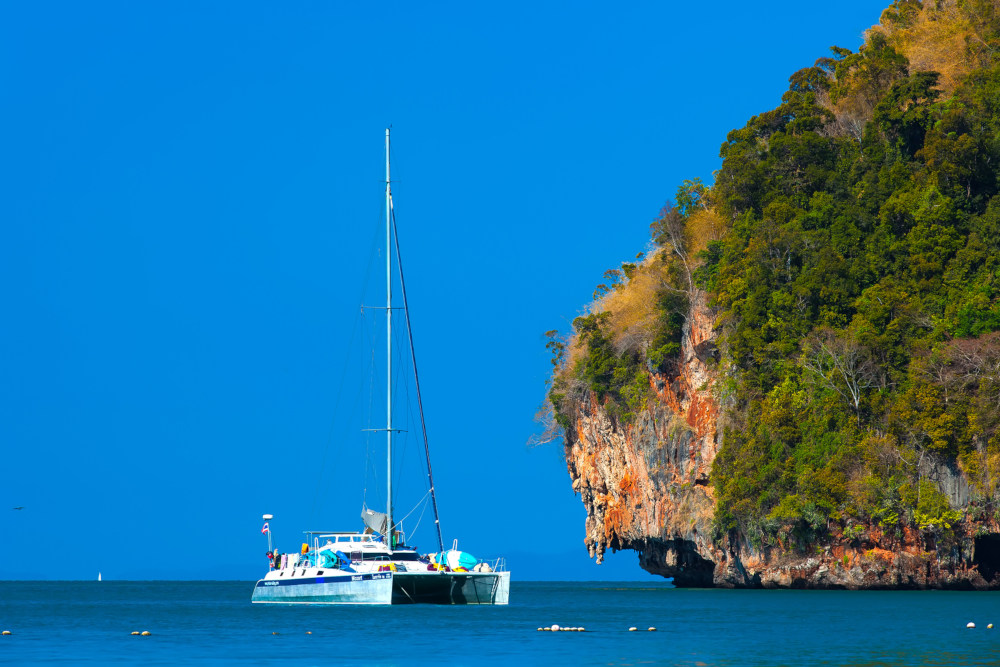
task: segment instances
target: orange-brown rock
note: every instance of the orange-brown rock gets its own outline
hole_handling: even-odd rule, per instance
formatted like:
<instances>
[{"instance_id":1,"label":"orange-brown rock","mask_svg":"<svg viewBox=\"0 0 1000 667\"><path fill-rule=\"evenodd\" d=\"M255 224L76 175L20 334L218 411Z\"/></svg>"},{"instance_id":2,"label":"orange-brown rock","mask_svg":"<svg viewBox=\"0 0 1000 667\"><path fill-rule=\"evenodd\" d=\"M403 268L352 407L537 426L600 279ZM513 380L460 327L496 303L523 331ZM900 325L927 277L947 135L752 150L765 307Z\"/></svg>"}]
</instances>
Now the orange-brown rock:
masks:
<instances>
[{"instance_id":1,"label":"orange-brown rock","mask_svg":"<svg viewBox=\"0 0 1000 667\"><path fill-rule=\"evenodd\" d=\"M976 539L968 522L955 531L960 536L943 548L937 544L933 531L921 531L911 527L897 532L870 525L849 537L832 530L827 542L807 546L780 544L757 550L739 536L713 537L712 525L715 500L708 475L720 444L717 356L712 314L701 293L694 295L684 330L679 361L671 373L649 375L657 399L630 424L619 423L592 397L578 406L573 424L565 433L565 455L574 490L580 495L587 511L585 544L599 563L607 549L638 551L640 565L649 572L673 578L678 586L797 588L1000 588L1000 538L995 530L982 530ZM926 470L957 505L969 501L966 481L942 467Z\"/></svg>"}]
</instances>

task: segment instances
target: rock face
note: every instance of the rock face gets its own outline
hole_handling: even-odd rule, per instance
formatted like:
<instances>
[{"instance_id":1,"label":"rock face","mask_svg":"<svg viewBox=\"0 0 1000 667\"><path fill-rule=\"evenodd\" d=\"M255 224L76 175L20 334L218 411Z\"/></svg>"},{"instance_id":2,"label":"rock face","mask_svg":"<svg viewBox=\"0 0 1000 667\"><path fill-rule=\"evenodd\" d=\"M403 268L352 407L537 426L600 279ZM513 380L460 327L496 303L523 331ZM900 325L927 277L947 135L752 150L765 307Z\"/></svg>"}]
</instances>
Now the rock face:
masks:
<instances>
[{"instance_id":1,"label":"rock face","mask_svg":"<svg viewBox=\"0 0 1000 667\"><path fill-rule=\"evenodd\" d=\"M707 586L714 584L715 557L711 534L714 500L708 477L719 443L717 431L718 411L712 392L713 373L709 369L716 356L711 314L706 306L704 293L695 298L683 333L680 363L675 374L649 376L658 400L626 427L616 424L593 398L579 412L574 426L566 433L566 458L574 490L580 493L587 510L587 547L600 563L606 548L638 550L641 564L645 570L674 578L678 585Z\"/></svg>"},{"instance_id":2,"label":"rock face","mask_svg":"<svg viewBox=\"0 0 1000 667\"><path fill-rule=\"evenodd\" d=\"M780 545L756 550L739 536L713 537L712 523L715 501L708 474L720 446L720 408L714 394L718 360L712 314L702 293L694 295L684 328L680 358L672 373L649 375L658 400L629 425L617 424L593 397L578 408L574 423L565 434L565 455L574 490L580 494L587 512L585 541L591 555L600 562L606 549L638 551L640 565L649 572L673 578L676 585L693 587L876 588L1000 588L1000 527L991 516L977 522L967 518L955 531L957 538L939 546L935 531L888 530L876 525L853 526L849 533L831 525L830 539L805 548ZM938 483L955 508L967 505L970 487L961 472L943 463L927 462L923 474Z\"/></svg>"}]
</instances>

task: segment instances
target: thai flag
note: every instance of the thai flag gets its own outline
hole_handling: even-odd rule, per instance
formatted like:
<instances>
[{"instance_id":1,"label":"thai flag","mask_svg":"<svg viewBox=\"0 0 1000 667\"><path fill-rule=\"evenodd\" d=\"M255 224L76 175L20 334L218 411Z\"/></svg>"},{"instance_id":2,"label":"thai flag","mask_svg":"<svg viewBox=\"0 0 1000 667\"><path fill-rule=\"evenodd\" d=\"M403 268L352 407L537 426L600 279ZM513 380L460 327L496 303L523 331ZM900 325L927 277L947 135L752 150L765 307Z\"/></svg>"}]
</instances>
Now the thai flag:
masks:
<instances>
[{"instance_id":1,"label":"thai flag","mask_svg":"<svg viewBox=\"0 0 1000 667\"><path fill-rule=\"evenodd\" d=\"M266 521L262 528L261 533L264 534L269 532L269 525Z\"/></svg>"}]
</instances>

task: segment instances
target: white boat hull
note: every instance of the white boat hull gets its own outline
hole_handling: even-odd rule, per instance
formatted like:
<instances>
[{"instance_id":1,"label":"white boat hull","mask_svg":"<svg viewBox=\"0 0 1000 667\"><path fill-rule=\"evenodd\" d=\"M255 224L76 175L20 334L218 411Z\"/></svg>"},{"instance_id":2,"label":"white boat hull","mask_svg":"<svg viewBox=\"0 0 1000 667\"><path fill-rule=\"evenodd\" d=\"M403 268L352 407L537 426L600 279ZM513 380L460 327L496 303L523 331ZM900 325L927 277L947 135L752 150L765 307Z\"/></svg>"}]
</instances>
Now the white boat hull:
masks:
<instances>
[{"instance_id":1,"label":"white boat hull","mask_svg":"<svg viewBox=\"0 0 1000 667\"><path fill-rule=\"evenodd\" d=\"M333 575L306 577L296 577L284 579L268 577L257 582L251 599L252 603L308 604L390 605L392 601L392 572L360 573L340 573Z\"/></svg>"}]
</instances>

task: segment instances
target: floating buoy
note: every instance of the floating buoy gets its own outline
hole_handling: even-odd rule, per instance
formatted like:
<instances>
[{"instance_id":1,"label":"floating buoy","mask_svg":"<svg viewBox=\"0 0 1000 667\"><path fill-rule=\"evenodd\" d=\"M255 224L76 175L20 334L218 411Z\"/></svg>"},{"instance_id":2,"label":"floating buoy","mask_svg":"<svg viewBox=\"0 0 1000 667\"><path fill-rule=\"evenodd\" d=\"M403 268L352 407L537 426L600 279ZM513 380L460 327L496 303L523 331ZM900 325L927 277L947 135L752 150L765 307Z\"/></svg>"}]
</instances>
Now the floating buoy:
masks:
<instances>
[{"instance_id":1,"label":"floating buoy","mask_svg":"<svg viewBox=\"0 0 1000 667\"><path fill-rule=\"evenodd\" d=\"M152 634L148 631L143 631L142 633L141 631L141 636L149 636Z\"/></svg>"},{"instance_id":2,"label":"floating buoy","mask_svg":"<svg viewBox=\"0 0 1000 667\"><path fill-rule=\"evenodd\" d=\"M276 632L272 632L272 635L279 635L279 633L275 631Z\"/></svg>"},{"instance_id":3,"label":"floating buoy","mask_svg":"<svg viewBox=\"0 0 1000 667\"><path fill-rule=\"evenodd\" d=\"M306 631L306 633L304 634L310 635L313 633L310 631Z\"/></svg>"},{"instance_id":4,"label":"floating buoy","mask_svg":"<svg viewBox=\"0 0 1000 667\"><path fill-rule=\"evenodd\" d=\"M140 632L138 631L133 631L132 630L131 635L136 636L140 635Z\"/></svg>"},{"instance_id":5,"label":"floating buoy","mask_svg":"<svg viewBox=\"0 0 1000 667\"><path fill-rule=\"evenodd\" d=\"M545 630L545 628L539 627L538 626L537 631L541 631Z\"/></svg>"},{"instance_id":6,"label":"floating buoy","mask_svg":"<svg viewBox=\"0 0 1000 667\"><path fill-rule=\"evenodd\" d=\"M11 631L7 630L3 630L1 634L4 636L10 635L12 634Z\"/></svg>"},{"instance_id":7,"label":"floating buoy","mask_svg":"<svg viewBox=\"0 0 1000 667\"><path fill-rule=\"evenodd\" d=\"M583 627L581 627L577 629L579 630L577 631L581 632L585 632L585 628Z\"/></svg>"},{"instance_id":8,"label":"floating buoy","mask_svg":"<svg viewBox=\"0 0 1000 667\"><path fill-rule=\"evenodd\" d=\"M550 628L551 631L558 631L560 630L560 626L556 624L553 624Z\"/></svg>"},{"instance_id":9,"label":"floating buoy","mask_svg":"<svg viewBox=\"0 0 1000 667\"><path fill-rule=\"evenodd\" d=\"M656 631L656 628L654 627L650 627L649 626L648 631L652 632Z\"/></svg>"},{"instance_id":10,"label":"floating buoy","mask_svg":"<svg viewBox=\"0 0 1000 667\"><path fill-rule=\"evenodd\" d=\"M971 622L967 623L966 627L971 629L976 627L974 622Z\"/></svg>"},{"instance_id":11,"label":"floating buoy","mask_svg":"<svg viewBox=\"0 0 1000 667\"><path fill-rule=\"evenodd\" d=\"M993 628L993 624L991 623L987 625L987 629L991 629Z\"/></svg>"},{"instance_id":12,"label":"floating buoy","mask_svg":"<svg viewBox=\"0 0 1000 667\"><path fill-rule=\"evenodd\" d=\"M637 631L637 627L633 627L635 626L628 628L628 631L632 632Z\"/></svg>"}]
</instances>

